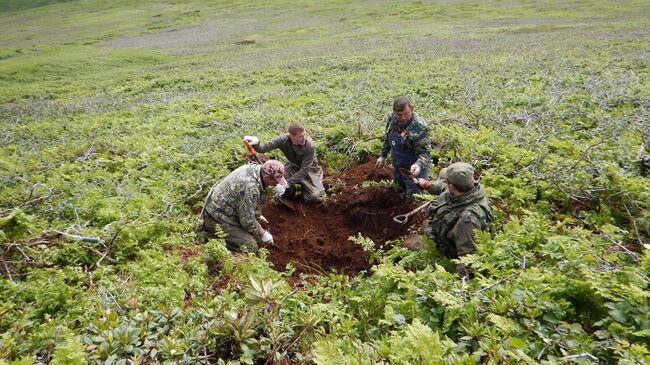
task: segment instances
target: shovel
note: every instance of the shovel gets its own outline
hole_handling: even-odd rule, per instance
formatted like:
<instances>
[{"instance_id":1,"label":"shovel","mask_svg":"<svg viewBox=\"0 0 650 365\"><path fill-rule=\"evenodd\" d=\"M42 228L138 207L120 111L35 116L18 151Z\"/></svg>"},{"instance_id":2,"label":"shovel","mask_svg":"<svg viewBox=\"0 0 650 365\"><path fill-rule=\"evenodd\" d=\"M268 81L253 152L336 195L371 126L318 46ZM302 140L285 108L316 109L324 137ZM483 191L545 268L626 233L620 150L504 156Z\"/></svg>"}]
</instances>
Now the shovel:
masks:
<instances>
[{"instance_id":1,"label":"shovel","mask_svg":"<svg viewBox=\"0 0 650 365\"><path fill-rule=\"evenodd\" d=\"M424 204L405 214L398 215L393 218L393 221L399 224L406 224L408 221L410 216L414 215L421 211L427 207L431 204L431 201L428 202Z\"/></svg>"},{"instance_id":2,"label":"shovel","mask_svg":"<svg viewBox=\"0 0 650 365\"><path fill-rule=\"evenodd\" d=\"M404 168L399 168L398 170L401 175L412 180L414 179L414 177L408 169Z\"/></svg>"},{"instance_id":3,"label":"shovel","mask_svg":"<svg viewBox=\"0 0 650 365\"><path fill-rule=\"evenodd\" d=\"M253 148L248 141L244 141L244 143L247 149L257 164L262 164L262 162L258 156L256 154ZM278 196L278 200L293 211L298 211L297 208L294 203L286 199Z\"/></svg>"},{"instance_id":4,"label":"shovel","mask_svg":"<svg viewBox=\"0 0 650 365\"><path fill-rule=\"evenodd\" d=\"M248 141L244 141L244 143L247 149L255 161L257 163L261 165L262 163L258 156L256 154L253 148Z\"/></svg>"}]
</instances>

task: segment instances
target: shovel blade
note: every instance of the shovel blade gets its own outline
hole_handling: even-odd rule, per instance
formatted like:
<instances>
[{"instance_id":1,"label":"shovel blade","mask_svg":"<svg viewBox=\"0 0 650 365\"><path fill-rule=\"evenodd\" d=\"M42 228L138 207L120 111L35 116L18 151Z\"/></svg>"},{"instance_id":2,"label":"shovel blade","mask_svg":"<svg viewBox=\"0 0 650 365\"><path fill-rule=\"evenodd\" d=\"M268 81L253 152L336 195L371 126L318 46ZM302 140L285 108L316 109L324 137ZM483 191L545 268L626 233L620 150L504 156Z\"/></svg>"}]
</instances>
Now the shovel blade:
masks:
<instances>
[{"instance_id":1,"label":"shovel blade","mask_svg":"<svg viewBox=\"0 0 650 365\"><path fill-rule=\"evenodd\" d=\"M413 179L414 176L412 175L410 171L404 168L399 168L398 170L400 174L404 177L408 178Z\"/></svg>"},{"instance_id":2,"label":"shovel blade","mask_svg":"<svg viewBox=\"0 0 650 365\"><path fill-rule=\"evenodd\" d=\"M296 204L288 199L280 197L280 198L277 199L283 204L289 208L293 211L298 211Z\"/></svg>"}]
</instances>

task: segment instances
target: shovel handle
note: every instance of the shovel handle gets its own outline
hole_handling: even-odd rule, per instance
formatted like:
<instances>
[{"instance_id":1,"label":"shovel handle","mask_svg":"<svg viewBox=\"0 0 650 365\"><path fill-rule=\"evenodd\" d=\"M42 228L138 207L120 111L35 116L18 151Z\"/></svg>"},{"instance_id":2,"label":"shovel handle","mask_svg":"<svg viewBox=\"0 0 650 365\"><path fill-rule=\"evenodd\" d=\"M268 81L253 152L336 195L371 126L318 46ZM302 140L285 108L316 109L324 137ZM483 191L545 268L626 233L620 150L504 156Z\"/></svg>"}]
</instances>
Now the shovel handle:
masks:
<instances>
[{"instance_id":1,"label":"shovel handle","mask_svg":"<svg viewBox=\"0 0 650 365\"><path fill-rule=\"evenodd\" d=\"M255 152L253 148L248 141L244 141L244 143L248 151L252 154L254 154L254 152Z\"/></svg>"},{"instance_id":2,"label":"shovel handle","mask_svg":"<svg viewBox=\"0 0 650 365\"><path fill-rule=\"evenodd\" d=\"M408 221L409 217L409 215L407 214L400 214L402 215L395 216L393 219L393 221L399 224L404 224Z\"/></svg>"},{"instance_id":3,"label":"shovel handle","mask_svg":"<svg viewBox=\"0 0 650 365\"><path fill-rule=\"evenodd\" d=\"M415 214L424 209L430 205L431 201L428 202L424 204L405 214L398 215L393 218L393 221L399 224L406 224L408 221L409 217Z\"/></svg>"},{"instance_id":4,"label":"shovel handle","mask_svg":"<svg viewBox=\"0 0 650 365\"><path fill-rule=\"evenodd\" d=\"M247 149L254 159L258 164L262 164L261 160L259 158L255 153L255 151L248 141L244 141L244 143Z\"/></svg>"}]
</instances>

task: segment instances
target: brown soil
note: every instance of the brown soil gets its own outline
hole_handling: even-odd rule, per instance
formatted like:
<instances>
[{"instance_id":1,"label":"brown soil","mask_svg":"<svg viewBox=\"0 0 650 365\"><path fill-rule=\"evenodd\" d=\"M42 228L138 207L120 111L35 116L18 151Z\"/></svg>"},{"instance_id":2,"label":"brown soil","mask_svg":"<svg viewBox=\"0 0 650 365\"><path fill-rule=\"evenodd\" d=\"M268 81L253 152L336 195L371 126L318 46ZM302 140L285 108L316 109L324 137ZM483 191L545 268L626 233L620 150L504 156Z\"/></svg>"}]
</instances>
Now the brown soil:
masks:
<instances>
[{"instance_id":1,"label":"brown soil","mask_svg":"<svg viewBox=\"0 0 650 365\"><path fill-rule=\"evenodd\" d=\"M261 213L270 221L269 228L274 237L275 245L268 248L270 252L269 260L281 271L290 263L296 268L296 272L320 273L332 271L351 275L370 268L368 261L369 254L363 251L360 246L348 240L349 236L355 236L360 232L362 236L372 239L376 245L406 235L410 226L416 223L417 218L412 218L406 225L400 225L392 221L393 216L409 212L415 206L404 203L404 197L392 188L374 187L364 188L360 185L365 181L370 180L376 181L393 179L390 168L375 169L375 158L336 175L328 175L325 182L326 188L337 186L337 192L329 196L324 204L306 204L298 200L294 200L299 211L294 211L273 199L267 199Z\"/></svg>"}]
</instances>

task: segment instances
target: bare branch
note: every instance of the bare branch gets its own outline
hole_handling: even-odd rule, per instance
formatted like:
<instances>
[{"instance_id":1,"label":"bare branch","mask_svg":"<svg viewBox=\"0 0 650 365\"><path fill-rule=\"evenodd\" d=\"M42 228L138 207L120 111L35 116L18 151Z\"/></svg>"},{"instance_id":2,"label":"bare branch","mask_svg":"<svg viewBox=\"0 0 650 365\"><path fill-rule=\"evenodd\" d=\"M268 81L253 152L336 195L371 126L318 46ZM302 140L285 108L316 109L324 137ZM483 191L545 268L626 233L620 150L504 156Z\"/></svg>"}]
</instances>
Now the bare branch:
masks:
<instances>
[{"instance_id":1,"label":"bare branch","mask_svg":"<svg viewBox=\"0 0 650 365\"><path fill-rule=\"evenodd\" d=\"M620 243L616 241L611 237L605 233L601 233L601 236L604 237L611 242L620 248L626 253L632 256L637 264L639 261L636 253L631 251L623 245Z\"/></svg>"},{"instance_id":2,"label":"bare branch","mask_svg":"<svg viewBox=\"0 0 650 365\"><path fill-rule=\"evenodd\" d=\"M2 262L6 272L8 278L12 283L16 283L13 280L11 273L8 267L6 262L3 260Z\"/></svg>"},{"instance_id":3,"label":"bare branch","mask_svg":"<svg viewBox=\"0 0 650 365\"><path fill-rule=\"evenodd\" d=\"M496 286L513 278L519 275L520 275L521 272L519 271L515 273L496 282L492 284L473 293L473 295L477 295L484 291L488 290Z\"/></svg>"},{"instance_id":4,"label":"bare branch","mask_svg":"<svg viewBox=\"0 0 650 365\"><path fill-rule=\"evenodd\" d=\"M573 360L583 358L588 358L596 362L597 364L599 361L599 359L593 355L587 352L583 352L583 353L576 355L571 355L560 358L563 360Z\"/></svg>"},{"instance_id":5,"label":"bare branch","mask_svg":"<svg viewBox=\"0 0 650 365\"><path fill-rule=\"evenodd\" d=\"M84 272L85 272L87 276L89 281L89 285L88 290L93 289L95 286L92 278L92 274L88 268L87 265L84 265Z\"/></svg>"},{"instance_id":6,"label":"bare branch","mask_svg":"<svg viewBox=\"0 0 650 365\"><path fill-rule=\"evenodd\" d=\"M637 161L639 162L643 160L643 152L647 147L650 143L650 141L647 141L641 145L638 151L637 156Z\"/></svg>"},{"instance_id":7,"label":"bare branch","mask_svg":"<svg viewBox=\"0 0 650 365\"><path fill-rule=\"evenodd\" d=\"M96 263L96 267L100 267L101 263L104 259L108 257L108 260L109 262L113 263L117 262L112 258L111 258L107 256L111 253L112 249L113 243L118 234L120 233L121 229L118 229L111 239L108 243L107 246L107 250L102 254L100 258Z\"/></svg>"}]
</instances>

